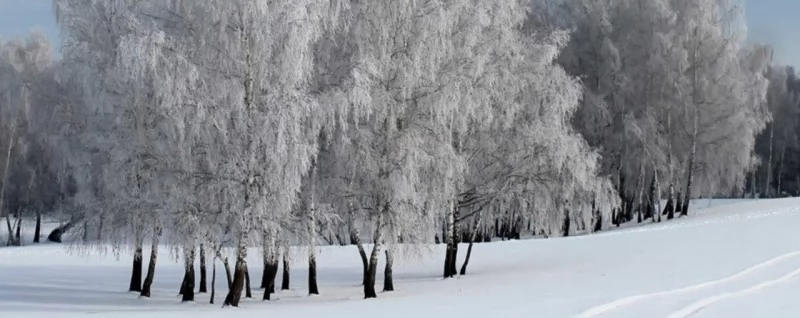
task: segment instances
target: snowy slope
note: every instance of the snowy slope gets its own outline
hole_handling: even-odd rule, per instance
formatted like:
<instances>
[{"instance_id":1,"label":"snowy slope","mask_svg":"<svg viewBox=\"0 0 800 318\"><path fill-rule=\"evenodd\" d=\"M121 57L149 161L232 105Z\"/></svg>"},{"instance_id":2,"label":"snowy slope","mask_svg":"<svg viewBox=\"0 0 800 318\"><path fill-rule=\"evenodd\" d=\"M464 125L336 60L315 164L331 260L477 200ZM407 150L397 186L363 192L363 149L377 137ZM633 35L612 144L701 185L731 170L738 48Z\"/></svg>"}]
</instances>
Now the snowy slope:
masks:
<instances>
[{"instance_id":1,"label":"snowy slope","mask_svg":"<svg viewBox=\"0 0 800 318\"><path fill-rule=\"evenodd\" d=\"M208 294L197 294L197 303L181 304L177 295L182 273L181 267L170 259L168 248L163 248L161 262L156 273L153 298L144 300L125 292L129 280L130 255L82 256L70 253L59 245L0 249L0 317L141 317L254 317L267 315L277 317L364 317L375 314L384 317L498 317L507 316L578 317L800 317L800 305L797 301L800 278L800 199L731 202L707 208L687 218L660 224L614 230L595 235L558 239L503 242L476 245L468 276L445 281L440 279L444 249L440 245L415 260L395 264L395 292L379 294L379 299L362 300L360 286L360 261L355 247L330 247L319 250L318 263L321 296L305 297L305 271L300 253L292 272L292 291L279 293L276 301L245 300L237 310L207 304ZM260 281L260 262L255 249L249 262L255 285ZM217 268L217 304L224 299L224 272ZM255 296L260 300L261 290L254 290Z\"/></svg>"}]
</instances>

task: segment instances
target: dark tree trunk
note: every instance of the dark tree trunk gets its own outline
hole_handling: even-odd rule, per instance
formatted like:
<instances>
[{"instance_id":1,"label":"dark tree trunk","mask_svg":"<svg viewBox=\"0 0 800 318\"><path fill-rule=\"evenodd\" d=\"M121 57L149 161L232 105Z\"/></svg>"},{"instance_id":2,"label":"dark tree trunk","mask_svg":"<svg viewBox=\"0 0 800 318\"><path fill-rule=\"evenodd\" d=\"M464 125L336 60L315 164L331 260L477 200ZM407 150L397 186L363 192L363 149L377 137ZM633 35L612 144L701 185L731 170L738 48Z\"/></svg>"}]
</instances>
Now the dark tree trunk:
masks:
<instances>
[{"instance_id":1,"label":"dark tree trunk","mask_svg":"<svg viewBox=\"0 0 800 318\"><path fill-rule=\"evenodd\" d=\"M248 298L252 298L252 293L250 283L250 278L249 271L246 265L244 270L245 272L245 297Z\"/></svg>"},{"instance_id":2,"label":"dark tree trunk","mask_svg":"<svg viewBox=\"0 0 800 318\"><path fill-rule=\"evenodd\" d=\"M268 259L267 253L266 250L263 254L263 265L261 285L260 288L265 289L263 288L268 288L269 284L269 267L270 265Z\"/></svg>"},{"instance_id":3,"label":"dark tree trunk","mask_svg":"<svg viewBox=\"0 0 800 318\"><path fill-rule=\"evenodd\" d=\"M654 170L654 176L651 180L651 183L649 189L649 200L648 209L652 218L653 218L652 222L660 221L660 211L657 211L657 204L659 204L660 198L660 194L657 189L657 171Z\"/></svg>"},{"instance_id":4,"label":"dark tree trunk","mask_svg":"<svg viewBox=\"0 0 800 318\"><path fill-rule=\"evenodd\" d=\"M40 243L41 227L41 213L37 208L36 216L36 220L34 236L33 242L36 243Z\"/></svg>"},{"instance_id":5,"label":"dark tree trunk","mask_svg":"<svg viewBox=\"0 0 800 318\"><path fill-rule=\"evenodd\" d=\"M148 269L142 288L140 295L143 297L150 297L151 293L151 287L153 282L158 252L158 246L161 233L161 229L157 228L152 241L150 260L149 259Z\"/></svg>"},{"instance_id":6,"label":"dark tree trunk","mask_svg":"<svg viewBox=\"0 0 800 318\"><path fill-rule=\"evenodd\" d=\"M194 264L195 252L193 246L190 251L186 252L185 259L185 273L183 281L181 290L182 298L182 302L194 301L194 289L195 275Z\"/></svg>"},{"instance_id":7,"label":"dark tree trunk","mask_svg":"<svg viewBox=\"0 0 800 318\"><path fill-rule=\"evenodd\" d=\"M288 253L285 251L283 255L283 262L282 283L281 290L289 290L290 288L290 264L287 255Z\"/></svg>"},{"instance_id":8,"label":"dark tree trunk","mask_svg":"<svg viewBox=\"0 0 800 318\"><path fill-rule=\"evenodd\" d=\"M670 197L667 202L665 206L664 212L667 216L667 219L670 220L674 218L675 207L674 204L675 204L673 198Z\"/></svg>"},{"instance_id":9,"label":"dark tree trunk","mask_svg":"<svg viewBox=\"0 0 800 318\"><path fill-rule=\"evenodd\" d=\"M624 218L627 214L627 204L626 185L626 181L625 177L620 169L619 174L619 195L621 204L615 216L614 224L617 226L620 226Z\"/></svg>"},{"instance_id":10,"label":"dark tree trunk","mask_svg":"<svg viewBox=\"0 0 800 318\"><path fill-rule=\"evenodd\" d=\"M598 232L602 230L602 214L596 207L596 200L595 201L593 198L591 207L594 217L594 223L592 232Z\"/></svg>"},{"instance_id":11,"label":"dark tree trunk","mask_svg":"<svg viewBox=\"0 0 800 318\"><path fill-rule=\"evenodd\" d=\"M142 247L141 242L137 242L135 249L133 260L131 280L130 282L129 291L134 292L142 292L142 276L143 262Z\"/></svg>"},{"instance_id":12,"label":"dark tree trunk","mask_svg":"<svg viewBox=\"0 0 800 318\"><path fill-rule=\"evenodd\" d=\"M244 290L246 266L246 251L245 238L241 238L239 244L237 251L237 257L233 281L225 300L223 306L229 306L238 307L241 297L243 288Z\"/></svg>"},{"instance_id":13,"label":"dark tree trunk","mask_svg":"<svg viewBox=\"0 0 800 318\"><path fill-rule=\"evenodd\" d=\"M270 265L269 280L268 289L270 293L274 294L276 291L276 281L277 275L279 268L278 264L277 255L275 257L270 260Z\"/></svg>"},{"instance_id":14,"label":"dark tree trunk","mask_svg":"<svg viewBox=\"0 0 800 318\"><path fill-rule=\"evenodd\" d=\"M381 245L375 244L371 254L366 277L364 277L364 292L365 298L376 298L377 296L375 288L376 273L377 271L378 256L380 251Z\"/></svg>"},{"instance_id":15,"label":"dark tree trunk","mask_svg":"<svg viewBox=\"0 0 800 318\"><path fill-rule=\"evenodd\" d=\"M214 304L215 293L215 289L216 269L216 262L215 258L212 262L212 274L211 285L210 304Z\"/></svg>"},{"instance_id":16,"label":"dark tree trunk","mask_svg":"<svg viewBox=\"0 0 800 318\"><path fill-rule=\"evenodd\" d=\"M199 248L200 258L200 280L199 284L198 293L207 293L207 277L206 258L204 244L200 244L200 250Z\"/></svg>"},{"instance_id":17,"label":"dark tree trunk","mask_svg":"<svg viewBox=\"0 0 800 318\"><path fill-rule=\"evenodd\" d=\"M309 255L309 264L308 281L309 295L318 295L319 293L317 284L316 261L315 255L312 250Z\"/></svg>"},{"instance_id":18,"label":"dark tree trunk","mask_svg":"<svg viewBox=\"0 0 800 318\"><path fill-rule=\"evenodd\" d=\"M368 271L369 261L365 250L359 236L357 231L353 230L351 232L351 239L354 243L358 249L358 251L362 261L363 274L362 281L362 285L366 284L366 279L368 275Z\"/></svg>"},{"instance_id":19,"label":"dark tree trunk","mask_svg":"<svg viewBox=\"0 0 800 318\"><path fill-rule=\"evenodd\" d=\"M463 264L460 270L460 275L465 275L470 258L474 242L479 231L481 213L477 213L474 225L473 230L470 237L466 256ZM530 227L530 221L529 224Z\"/></svg>"},{"instance_id":20,"label":"dark tree trunk","mask_svg":"<svg viewBox=\"0 0 800 318\"><path fill-rule=\"evenodd\" d=\"M386 292L390 291L394 291L392 273L393 259L393 255L390 249L386 249L385 253L386 259L384 274L384 286L383 291Z\"/></svg>"},{"instance_id":21,"label":"dark tree trunk","mask_svg":"<svg viewBox=\"0 0 800 318\"><path fill-rule=\"evenodd\" d=\"M57 228L52 231L51 232L48 236L48 241L59 243L63 242L62 241L62 235L68 231L74 226L74 222L70 222Z\"/></svg>"},{"instance_id":22,"label":"dark tree trunk","mask_svg":"<svg viewBox=\"0 0 800 318\"><path fill-rule=\"evenodd\" d=\"M683 198L681 193L679 192L678 191L677 200L675 206L675 212L677 213L681 213L682 215L683 203Z\"/></svg>"},{"instance_id":23,"label":"dark tree trunk","mask_svg":"<svg viewBox=\"0 0 800 318\"><path fill-rule=\"evenodd\" d=\"M226 279L228 288L230 289L232 288L233 280L231 271L228 258L227 257L223 259L223 263L226 273Z\"/></svg>"},{"instance_id":24,"label":"dark tree trunk","mask_svg":"<svg viewBox=\"0 0 800 318\"><path fill-rule=\"evenodd\" d=\"M448 212L446 228L447 228L445 240L447 244L444 267L444 278L450 278L458 274L456 264L457 260L457 234L458 232L455 224L458 217L458 208L456 203L454 207L452 207L449 214Z\"/></svg>"},{"instance_id":25,"label":"dark tree trunk","mask_svg":"<svg viewBox=\"0 0 800 318\"><path fill-rule=\"evenodd\" d=\"M562 226L562 236L564 237L568 237L570 232L571 218L570 220L569 210L565 208L564 213L564 218Z\"/></svg>"},{"instance_id":26,"label":"dark tree trunk","mask_svg":"<svg viewBox=\"0 0 800 318\"><path fill-rule=\"evenodd\" d=\"M21 246L21 227L22 219L18 217L16 224L15 237L14 242L16 246Z\"/></svg>"},{"instance_id":27,"label":"dark tree trunk","mask_svg":"<svg viewBox=\"0 0 800 318\"><path fill-rule=\"evenodd\" d=\"M278 270L278 264L277 257L270 256L266 266L269 269L266 271L267 279L267 286L264 291L263 300L269 300L271 299L270 295L275 293L275 282Z\"/></svg>"}]
</instances>

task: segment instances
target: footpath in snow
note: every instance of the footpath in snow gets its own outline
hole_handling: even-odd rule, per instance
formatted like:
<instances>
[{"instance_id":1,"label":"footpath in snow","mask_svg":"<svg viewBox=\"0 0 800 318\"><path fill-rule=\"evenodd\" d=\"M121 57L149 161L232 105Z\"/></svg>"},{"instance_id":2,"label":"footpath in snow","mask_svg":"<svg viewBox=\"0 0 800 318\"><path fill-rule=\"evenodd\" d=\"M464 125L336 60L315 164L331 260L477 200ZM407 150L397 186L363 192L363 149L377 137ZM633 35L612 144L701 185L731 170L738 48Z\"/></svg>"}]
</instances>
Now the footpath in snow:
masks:
<instances>
[{"instance_id":1,"label":"footpath in snow","mask_svg":"<svg viewBox=\"0 0 800 318\"><path fill-rule=\"evenodd\" d=\"M208 304L208 294L196 294L196 303L182 304L177 293L184 272L167 247L162 248L151 299L141 299L127 292L131 259L129 255L84 255L55 244L0 249L0 317L204 317L252 317L268 315L276 317L490 317L516 316L561 317L800 317L800 230L800 199L709 203L690 217L658 224L610 230L599 234L574 237L476 244L468 275L445 281L440 278L444 249L440 245L420 253L411 253L395 264L395 292L379 294L379 299L361 300L361 264L356 247L323 247L318 256L318 276L321 296L307 297L303 253L299 250L292 269L292 290L280 292L269 302L261 302L262 290L254 289L254 298L243 301L240 308L219 308L226 291L221 265L217 270L217 305ZM260 280L261 262L255 249L248 262L255 286Z\"/></svg>"}]
</instances>

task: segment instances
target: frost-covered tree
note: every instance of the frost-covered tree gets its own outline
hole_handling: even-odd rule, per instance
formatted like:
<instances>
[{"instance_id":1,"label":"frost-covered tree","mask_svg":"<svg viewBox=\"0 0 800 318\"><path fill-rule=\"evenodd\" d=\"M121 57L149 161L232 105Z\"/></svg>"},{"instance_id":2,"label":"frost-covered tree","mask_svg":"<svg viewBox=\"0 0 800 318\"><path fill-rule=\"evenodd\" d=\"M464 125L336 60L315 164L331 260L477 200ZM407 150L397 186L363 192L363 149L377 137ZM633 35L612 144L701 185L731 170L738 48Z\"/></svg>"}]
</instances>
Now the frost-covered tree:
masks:
<instances>
[{"instance_id":1,"label":"frost-covered tree","mask_svg":"<svg viewBox=\"0 0 800 318\"><path fill-rule=\"evenodd\" d=\"M2 175L0 175L0 215L6 216L6 225L9 245L21 245L20 233L23 217L29 217L31 213L36 215L36 228L33 241L39 242L42 209L53 208L58 190L54 186L52 163L54 159L47 138L56 103L53 88L53 55L50 43L40 32L35 31L23 40L14 40L0 44L0 111L2 117L0 121L0 145L3 154L0 164ZM11 219L12 212L16 218L13 225Z\"/></svg>"}]
</instances>

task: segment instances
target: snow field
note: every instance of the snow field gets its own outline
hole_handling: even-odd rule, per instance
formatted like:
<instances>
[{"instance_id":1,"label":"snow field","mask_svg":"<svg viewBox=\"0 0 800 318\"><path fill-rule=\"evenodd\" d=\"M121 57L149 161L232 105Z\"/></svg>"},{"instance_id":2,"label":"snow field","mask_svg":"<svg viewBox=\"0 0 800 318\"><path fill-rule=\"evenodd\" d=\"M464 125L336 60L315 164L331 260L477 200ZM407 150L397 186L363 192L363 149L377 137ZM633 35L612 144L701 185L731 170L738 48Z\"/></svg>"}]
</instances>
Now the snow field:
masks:
<instances>
[{"instance_id":1,"label":"snow field","mask_svg":"<svg viewBox=\"0 0 800 318\"><path fill-rule=\"evenodd\" d=\"M219 308L227 290L221 262L217 264L217 304L209 305L207 294L197 294L195 303L181 304L177 293L183 273L180 265L167 247L162 246L151 299L139 299L138 295L127 293L131 256L123 253L118 260L112 253L84 255L54 244L0 249L0 317L84 317L89 314L105 317L219 317L246 317L264 315L287 317L362 317L373 315L384 317L426 317L430 316L483 317L527 314L545 317L800 317L800 305L795 304L800 282L800 239L794 226L800 222L800 199L781 199L729 203L695 211L690 217L653 225L615 230L593 235L565 238L502 242L475 245L468 275L450 280L440 279L444 246L429 247L418 257L397 257L394 272L396 292L380 293L377 299L363 300L360 284L361 264L355 247L321 247L318 256L319 296L306 297L306 268L303 249L296 250L292 264L292 291L278 291L275 301L261 302L261 261L257 248L248 252L254 298L243 301L240 308ZM382 270L380 266L377 289L382 288ZM459 254L463 258L467 246L463 244Z\"/></svg>"}]
</instances>

